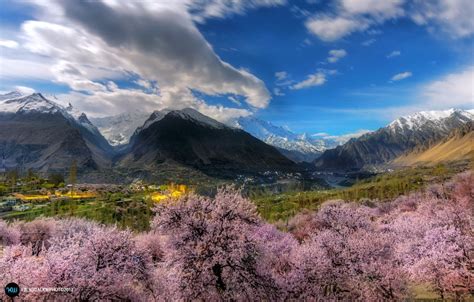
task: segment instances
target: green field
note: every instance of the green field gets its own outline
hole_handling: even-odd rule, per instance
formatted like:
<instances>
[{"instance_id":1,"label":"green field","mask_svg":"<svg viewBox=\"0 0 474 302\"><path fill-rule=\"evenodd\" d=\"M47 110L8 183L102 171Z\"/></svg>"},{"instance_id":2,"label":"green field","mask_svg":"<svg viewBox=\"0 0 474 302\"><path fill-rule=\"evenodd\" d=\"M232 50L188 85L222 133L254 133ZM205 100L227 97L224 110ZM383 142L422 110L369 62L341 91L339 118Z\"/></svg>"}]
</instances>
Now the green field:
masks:
<instances>
[{"instance_id":1,"label":"green field","mask_svg":"<svg viewBox=\"0 0 474 302\"><path fill-rule=\"evenodd\" d=\"M64 200L41 204L37 205L30 209L25 211L16 211L4 213L0 218L11 221L16 219L29 221L39 217L78 217L90 219L106 224L116 224L120 227L124 228L128 227L136 231L143 231L149 229L149 223L152 213L153 202L138 194L130 198L125 198L116 200L112 199L101 198L81 200Z\"/></svg>"}]
</instances>

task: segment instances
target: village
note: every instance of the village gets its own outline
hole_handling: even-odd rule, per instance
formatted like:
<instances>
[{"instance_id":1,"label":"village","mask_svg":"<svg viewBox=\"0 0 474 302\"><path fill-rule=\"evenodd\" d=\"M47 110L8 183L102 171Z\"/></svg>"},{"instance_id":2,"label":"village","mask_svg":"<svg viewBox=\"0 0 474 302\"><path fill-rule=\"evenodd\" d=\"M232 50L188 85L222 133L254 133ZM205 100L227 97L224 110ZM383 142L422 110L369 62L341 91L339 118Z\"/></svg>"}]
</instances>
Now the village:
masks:
<instances>
[{"instance_id":1,"label":"village","mask_svg":"<svg viewBox=\"0 0 474 302\"><path fill-rule=\"evenodd\" d=\"M15 171L4 172L0 176L0 217L7 219L24 219L29 220L39 216L53 216L60 214L67 216L89 216L98 217L104 220L105 213L114 220L126 213L130 203L135 207L140 206L148 211L154 204L176 199L192 191L186 184L152 184L146 183L141 180L136 180L128 185L94 184L75 184L74 169L66 181L62 175L56 174L41 177L30 171L23 173ZM103 212L98 214L94 211Z\"/></svg>"}]
</instances>

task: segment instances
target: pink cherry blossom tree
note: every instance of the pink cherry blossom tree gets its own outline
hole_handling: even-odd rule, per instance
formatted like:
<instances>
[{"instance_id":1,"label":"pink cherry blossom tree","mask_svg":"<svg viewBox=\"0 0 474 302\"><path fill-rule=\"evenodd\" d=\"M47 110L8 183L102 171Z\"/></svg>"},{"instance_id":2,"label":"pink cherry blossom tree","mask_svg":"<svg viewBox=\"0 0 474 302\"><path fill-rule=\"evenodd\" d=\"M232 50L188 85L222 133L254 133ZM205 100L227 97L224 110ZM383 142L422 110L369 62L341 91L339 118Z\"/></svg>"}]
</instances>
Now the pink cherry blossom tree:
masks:
<instances>
[{"instance_id":1,"label":"pink cherry blossom tree","mask_svg":"<svg viewBox=\"0 0 474 302\"><path fill-rule=\"evenodd\" d=\"M321 296L330 299L392 300L401 298L407 291L402 269L395 256L393 246L393 236L385 231L375 220L376 211L368 207L338 202L332 202L324 205L309 221L313 228L313 235L303 243L299 252L295 257L299 263L296 267L296 271L300 278L298 295L311 299L316 299Z\"/></svg>"},{"instance_id":2,"label":"pink cherry blossom tree","mask_svg":"<svg viewBox=\"0 0 474 302\"><path fill-rule=\"evenodd\" d=\"M17 228L14 227L9 225L4 221L0 220L0 249L6 246L12 245L20 242L20 233Z\"/></svg>"},{"instance_id":3,"label":"pink cherry blossom tree","mask_svg":"<svg viewBox=\"0 0 474 302\"><path fill-rule=\"evenodd\" d=\"M177 285L179 298L187 300L270 300L278 298L278 289L272 277L267 268L261 265L263 252L258 240L253 234L262 223L257 214L255 206L251 202L241 197L240 192L230 189L219 189L214 199L192 195L175 203L156 208L156 217L153 222L153 229L167 237L166 263L170 270L176 271L179 276Z\"/></svg>"},{"instance_id":4,"label":"pink cherry blossom tree","mask_svg":"<svg viewBox=\"0 0 474 302\"><path fill-rule=\"evenodd\" d=\"M45 261L48 269L48 279L56 287L76 288L73 292L64 294L68 299L85 300L133 300L147 293L147 281L150 268L151 256L136 247L130 231L124 231L109 227L96 226L91 229L87 226L84 232L78 232L74 234L68 233L56 237L51 241L51 245L45 257Z\"/></svg>"}]
</instances>

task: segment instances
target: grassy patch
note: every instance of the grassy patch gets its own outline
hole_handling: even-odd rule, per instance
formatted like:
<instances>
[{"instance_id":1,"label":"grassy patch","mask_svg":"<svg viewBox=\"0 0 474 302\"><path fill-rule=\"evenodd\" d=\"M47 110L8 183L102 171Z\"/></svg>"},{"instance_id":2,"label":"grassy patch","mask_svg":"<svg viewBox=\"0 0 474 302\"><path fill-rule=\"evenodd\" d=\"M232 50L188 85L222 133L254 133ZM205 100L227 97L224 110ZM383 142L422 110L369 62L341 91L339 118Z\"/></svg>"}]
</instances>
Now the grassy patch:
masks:
<instances>
[{"instance_id":1,"label":"grassy patch","mask_svg":"<svg viewBox=\"0 0 474 302\"><path fill-rule=\"evenodd\" d=\"M29 221L39 217L79 217L94 220L104 224L115 224L122 228L129 228L135 231L145 231L149 229L149 222L152 216L152 212L153 202L142 198L132 198L121 200L96 199L82 200L68 200L56 201L21 212L9 212L1 218L9 221L17 219Z\"/></svg>"},{"instance_id":2,"label":"grassy patch","mask_svg":"<svg viewBox=\"0 0 474 302\"><path fill-rule=\"evenodd\" d=\"M274 195L266 195L256 196L252 198L263 218L270 222L285 221L299 212L304 209L315 210L324 202L328 200L341 199L347 201L360 201L368 199L378 201L383 201L395 198L401 195L424 188L429 184L438 183L445 181L454 175L468 168L465 164L441 165L433 167L419 167L407 168L375 176L356 183L352 186L348 188L299 192L291 192Z\"/></svg>"}]
</instances>

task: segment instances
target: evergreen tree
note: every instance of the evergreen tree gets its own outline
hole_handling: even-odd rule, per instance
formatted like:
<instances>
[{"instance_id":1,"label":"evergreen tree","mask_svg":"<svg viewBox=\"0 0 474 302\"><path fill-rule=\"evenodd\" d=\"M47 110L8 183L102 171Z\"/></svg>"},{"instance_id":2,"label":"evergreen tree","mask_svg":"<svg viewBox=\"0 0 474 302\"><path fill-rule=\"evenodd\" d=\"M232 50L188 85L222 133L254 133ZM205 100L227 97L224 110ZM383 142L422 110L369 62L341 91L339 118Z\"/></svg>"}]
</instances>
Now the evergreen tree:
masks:
<instances>
[{"instance_id":1,"label":"evergreen tree","mask_svg":"<svg viewBox=\"0 0 474 302\"><path fill-rule=\"evenodd\" d=\"M72 187L71 190L71 194L75 193L74 192L74 186L77 180L77 164L76 160L72 160L74 161L71 164L69 174L69 183Z\"/></svg>"}]
</instances>

